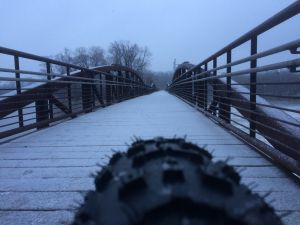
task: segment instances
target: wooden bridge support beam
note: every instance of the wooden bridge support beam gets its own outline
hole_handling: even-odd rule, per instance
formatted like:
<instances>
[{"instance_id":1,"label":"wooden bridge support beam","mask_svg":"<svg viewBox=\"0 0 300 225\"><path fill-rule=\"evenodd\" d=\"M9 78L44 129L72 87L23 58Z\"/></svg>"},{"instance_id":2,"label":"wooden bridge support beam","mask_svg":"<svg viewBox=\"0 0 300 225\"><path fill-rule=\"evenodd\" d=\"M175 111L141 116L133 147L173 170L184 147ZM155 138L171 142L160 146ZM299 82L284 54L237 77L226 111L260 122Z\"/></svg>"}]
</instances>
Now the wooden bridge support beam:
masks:
<instances>
[{"instance_id":1,"label":"wooden bridge support beam","mask_svg":"<svg viewBox=\"0 0 300 225\"><path fill-rule=\"evenodd\" d=\"M217 115L217 110L219 98L218 100L217 95L217 86L215 82L215 80L212 81L213 93L212 100L212 104L210 104L214 107L211 107L211 110L214 115ZM217 67L217 58L214 58L213 61L213 67L215 70ZM216 70L213 72L213 76L217 76L217 72Z\"/></svg>"},{"instance_id":2,"label":"wooden bridge support beam","mask_svg":"<svg viewBox=\"0 0 300 225\"><path fill-rule=\"evenodd\" d=\"M54 118L53 111L53 105L52 100L50 94L51 96L51 90L47 90L50 97L49 100L49 113L50 119L53 119ZM50 81L52 79L51 74L51 65L48 61L46 64L46 68L47 74L50 74L47 76L47 80Z\"/></svg>"},{"instance_id":3,"label":"wooden bridge support beam","mask_svg":"<svg viewBox=\"0 0 300 225\"><path fill-rule=\"evenodd\" d=\"M48 100L47 98L43 98L43 96L41 96L38 101L37 99L35 102L36 116L36 123L42 122L44 121L48 121L49 119L49 107ZM44 123L40 124L37 125L37 129L39 129L44 128L49 126L49 121L48 123Z\"/></svg>"},{"instance_id":4,"label":"wooden bridge support beam","mask_svg":"<svg viewBox=\"0 0 300 225\"><path fill-rule=\"evenodd\" d=\"M112 103L115 103L118 99L118 86L114 83L118 81L118 77L114 74L114 76L112 78L114 84L112 86Z\"/></svg>"},{"instance_id":5,"label":"wooden bridge support beam","mask_svg":"<svg viewBox=\"0 0 300 225\"><path fill-rule=\"evenodd\" d=\"M250 75L250 104L251 102L250 108L251 112L250 119L250 132L249 130L250 137L256 138L256 114L253 112L256 112L256 88L257 78L257 74L256 72L252 72ZM251 38L251 55L253 55L257 54L257 36ZM257 66L257 59L253 59L255 60L251 60L250 65L251 69L256 68Z\"/></svg>"},{"instance_id":6,"label":"wooden bridge support beam","mask_svg":"<svg viewBox=\"0 0 300 225\"><path fill-rule=\"evenodd\" d=\"M105 81L106 95L106 105L108 105L112 104L112 87L111 83L112 81L112 77L108 76L105 76L105 79L106 83ZM109 72L110 74L110 71Z\"/></svg>"},{"instance_id":7,"label":"wooden bridge support beam","mask_svg":"<svg viewBox=\"0 0 300 225\"><path fill-rule=\"evenodd\" d=\"M222 105L222 110L221 117L225 122L230 123L231 123L231 76L227 76L226 79L226 91L225 96L227 97L223 100L225 103L223 107ZM230 64L232 61L232 52L233 51L229 50L226 55L227 57L227 64ZM226 70L227 75L228 74L231 74L232 70L231 66L228 66Z\"/></svg>"},{"instance_id":8,"label":"wooden bridge support beam","mask_svg":"<svg viewBox=\"0 0 300 225\"><path fill-rule=\"evenodd\" d=\"M72 107L72 87L70 83L67 85L67 90L68 102L68 106L70 114L73 112ZM70 74L70 68L68 65L66 68L67 75L69 78Z\"/></svg>"},{"instance_id":9,"label":"wooden bridge support beam","mask_svg":"<svg viewBox=\"0 0 300 225\"><path fill-rule=\"evenodd\" d=\"M199 66L199 68L195 70L195 72L194 76L195 76L198 78L195 78L195 87L196 101L196 105L202 108L204 107L204 81L200 82L199 80L203 78L203 76L200 77L197 77L199 73L200 74L202 71L202 70Z\"/></svg>"},{"instance_id":10,"label":"wooden bridge support beam","mask_svg":"<svg viewBox=\"0 0 300 225\"><path fill-rule=\"evenodd\" d=\"M130 96L130 88L129 83L130 85L129 80L130 78L129 73L127 70L125 73L125 78L126 78L124 82L126 86L125 87L125 98L129 98Z\"/></svg>"},{"instance_id":11,"label":"wooden bridge support beam","mask_svg":"<svg viewBox=\"0 0 300 225\"><path fill-rule=\"evenodd\" d=\"M19 79L20 79L20 74L19 72L15 72L16 84L16 91L17 95L20 95L21 93L21 83ZM18 117L19 127L23 127L24 125L23 113L23 109L21 108L19 108L18 111ZM15 70L18 71L20 70L19 58L18 56L14 56Z\"/></svg>"},{"instance_id":12,"label":"wooden bridge support beam","mask_svg":"<svg viewBox=\"0 0 300 225\"><path fill-rule=\"evenodd\" d=\"M83 82L81 86L82 94L82 109L86 111L87 112L91 112L93 107L93 94L92 85L87 83L90 83L91 81L82 80L82 82Z\"/></svg>"},{"instance_id":13,"label":"wooden bridge support beam","mask_svg":"<svg viewBox=\"0 0 300 225\"><path fill-rule=\"evenodd\" d=\"M208 93L207 92L208 82L209 81L205 80L203 86L203 92L204 90L203 96L204 100L203 98L204 106L203 104L204 110L207 110L207 101L208 103L207 98ZM204 71L207 71L208 69L208 65L206 62L204 66ZM207 72L204 76L204 78L208 77L208 76Z\"/></svg>"},{"instance_id":14,"label":"wooden bridge support beam","mask_svg":"<svg viewBox=\"0 0 300 225\"><path fill-rule=\"evenodd\" d=\"M121 101L124 95L123 91L123 87L122 82L123 82L123 78L122 75L123 77L122 71L118 71L118 75L117 80L118 84L117 89L118 87L118 101Z\"/></svg>"}]
</instances>

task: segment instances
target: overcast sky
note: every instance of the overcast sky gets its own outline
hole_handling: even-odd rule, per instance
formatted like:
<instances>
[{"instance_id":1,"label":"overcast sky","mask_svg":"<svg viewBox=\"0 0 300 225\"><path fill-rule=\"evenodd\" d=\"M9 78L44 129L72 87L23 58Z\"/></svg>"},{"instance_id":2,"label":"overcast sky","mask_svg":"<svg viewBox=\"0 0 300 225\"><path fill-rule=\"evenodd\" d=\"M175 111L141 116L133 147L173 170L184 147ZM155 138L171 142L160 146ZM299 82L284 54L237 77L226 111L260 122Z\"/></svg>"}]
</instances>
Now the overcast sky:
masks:
<instances>
[{"instance_id":1,"label":"overcast sky","mask_svg":"<svg viewBox=\"0 0 300 225\"><path fill-rule=\"evenodd\" d=\"M97 45L106 49L113 40L129 40L142 46L148 46L152 54L152 69L158 71L172 70L174 57L178 62L187 61L198 63L221 48L290 4L294 2L293 0L125 0L18 0L0 0L0 45L6 47L45 56L54 55L66 47L73 49L82 46L88 47ZM300 18L298 16L288 23L283 25L272 33L266 34L259 46L270 47L279 43L293 40L300 37Z\"/></svg>"}]
</instances>

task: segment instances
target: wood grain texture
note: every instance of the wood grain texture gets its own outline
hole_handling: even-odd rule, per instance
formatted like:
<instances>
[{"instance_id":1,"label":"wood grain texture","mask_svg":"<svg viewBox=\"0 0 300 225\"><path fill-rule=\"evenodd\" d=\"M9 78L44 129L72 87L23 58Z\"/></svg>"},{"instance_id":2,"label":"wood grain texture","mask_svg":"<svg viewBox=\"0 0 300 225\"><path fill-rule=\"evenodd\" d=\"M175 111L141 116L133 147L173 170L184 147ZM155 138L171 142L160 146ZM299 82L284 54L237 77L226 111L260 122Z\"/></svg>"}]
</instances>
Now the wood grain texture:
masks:
<instances>
[{"instance_id":1,"label":"wood grain texture","mask_svg":"<svg viewBox=\"0 0 300 225\"><path fill-rule=\"evenodd\" d=\"M170 137L185 137L190 141L207 148L215 157L216 161L232 157L229 163L238 169L247 168L241 172L243 183L248 184L254 182L258 185L253 190L262 195L271 190L274 191L266 200L276 199L271 203L279 214L289 211L295 212L283 219L287 225L295 225L300 218L300 206L298 198L300 191L299 187L283 172L259 154L205 116L175 97L165 92L157 92L150 95L140 97L119 103L78 117L50 127L12 140L0 145L0 224L59 224L71 221L75 207L82 201L82 194L94 188L93 180L89 175L99 170L98 164L105 164L115 150L125 151L128 145L134 140L134 136L145 138L151 138L159 136Z\"/></svg>"}]
</instances>

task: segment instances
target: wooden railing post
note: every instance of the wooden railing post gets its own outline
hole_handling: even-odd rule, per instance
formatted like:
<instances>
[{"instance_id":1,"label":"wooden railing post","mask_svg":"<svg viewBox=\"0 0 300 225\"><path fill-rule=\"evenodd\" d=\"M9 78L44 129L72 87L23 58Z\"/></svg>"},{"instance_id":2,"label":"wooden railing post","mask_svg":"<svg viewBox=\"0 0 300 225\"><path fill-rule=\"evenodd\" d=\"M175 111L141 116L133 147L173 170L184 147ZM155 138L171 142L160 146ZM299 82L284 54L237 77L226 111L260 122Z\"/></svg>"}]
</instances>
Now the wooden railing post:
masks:
<instances>
[{"instance_id":1,"label":"wooden railing post","mask_svg":"<svg viewBox=\"0 0 300 225\"><path fill-rule=\"evenodd\" d=\"M81 86L82 92L82 109L88 112L92 111L93 106L92 85L88 83L92 83L90 82L92 81L86 80L85 79L81 81L83 82ZM89 77L83 69L81 72L81 75L86 78L87 77Z\"/></svg>"},{"instance_id":2,"label":"wooden railing post","mask_svg":"<svg viewBox=\"0 0 300 225\"><path fill-rule=\"evenodd\" d=\"M208 101L207 97L208 99L207 88L207 82L208 84L207 80L204 81L204 85L203 90L204 88L203 92L204 91L203 97L204 97L203 101L204 99L204 104L203 106L204 110L207 110L207 105ZM208 69L208 65L206 62L204 66L204 70L206 73ZM206 74L205 72L204 78L207 78L208 76L207 72Z\"/></svg>"},{"instance_id":3,"label":"wooden railing post","mask_svg":"<svg viewBox=\"0 0 300 225\"><path fill-rule=\"evenodd\" d=\"M122 72L123 71L118 71L118 76L117 80L118 84L117 85L118 89L117 87L118 91L118 101L120 101L124 98L123 93L123 84L122 84L123 82L122 75L123 77Z\"/></svg>"},{"instance_id":4,"label":"wooden railing post","mask_svg":"<svg viewBox=\"0 0 300 225\"><path fill-rule=\"evenodd\" d=\"M212 82L213 92L212 105L211 103L212 107L212 113L215 115L217 115L217 111L219 100L217 96L217 87L215 79ZM215 70L217 67L217 58L214 58L213 61L213 67ZM213 76L217 76L217 72L216 70L213 72Z\"/></svg>"},{"instance_id":5,"label":"wooden railing post","mask_svg":"<svg viewBox=\"0 0 300 225\"><path fill-rule=\"evenodd\" d=\"M255 115L256 109L256 88L257 78L257 74L256 72L252 72L250 75L250 108L251 112L250 117L250 131L249 133L251 137L255 138L256 136L256 113ZM257 36L253 36L251 40L251 55L253 55L257 54ZM250 65L251 69L256 68L257 66L257 59L252 59Z\"/></svg>"},{"instance_id":6,"label":"wooden railing post","mask_svg":"<svg viewBox=\"0 0 300 225\"><path fill-rule=\"evenodd\" d=\"M105 75L105 81L106 97L106 105L108 105L112 104L112 86L111 82L112 80L111 76ZM107 72L110 73L110 71Z\"/></svg>"},{"instance_id":7,"label":"wooden railing post","mask_svg":"<svg viewBox=\"0 0 300 225\"><path fill-rule=\"evenodd\" d=\"M230 96L231 86L231 76L227 76L231 73L231 66L228 66L226 70L227 75L226 77L226 87L220 87L219 90L223 89L222 90L222 94L220 91L219 94L219 117L228 123L230 123L231 112L231 106L230 108L231 102L231 98L230 100L231 94ZM227 64L231 63L231 50L230 50L226 52Z\"/></svg>"},{"instance_id":8,"label":"wooden railing post","mask_svg":"<svg viewBox=\"0 0 300 225\"><path fill-rule=\"evenodd\" d=\"M113 82L112 87L112 102L115 103L118 99L118 89L116 83L118 79L116 75L114 74L116 73L111 73L113 74L112 79Z\"/></svg>"},{"instance_id":9,"label":"wooden railing post","mask_svg":"<svg viewBox=\"0 0 300 225\"><path fill-rule=\"evenodd\" d=\"M21 83L19 79L20 79L20 73L18 72L20 69L19 61L19 57L18 56L14 56L14 61L15 67L16 73L15 71L16 85L16 91L17 95L20 95L21 93ZM19 127L23 127L24 125L23 112L22 108L19 108L18 111L18 117Z\"/></svg>"},{"instance_id":10,"label":"wooden railing post","mask_svg":"<svg viewBox=\"0 0 300 225\"><path fill-rule=\"evenodd\" d=\"M136 93L136 86L135 77L133 73L131 73L131 77L132 81L133 89L132 97L135 97Z\"/></svg>"},{"instance_id":11,"label":"wooden railing post","mask_svg":"<svg viewBox=\"0 0 300 225\"><path fill-rule=\"evenodd\" d=\"M124 80L125 86L125 94L126 98L129 98L130 96L130 88L129 84L130 84L128 79L131 77L129 77L129 73L127 70L125 73L125 82Z\"/></svg>"},{"instance_id":12,"label":"wooden railing post","mask_svg":"<svg viewBox=\"0 0 300 225\"><path fill-rule=\"evenodd\" d=\"M189 90L189 84L187 83L188 84L183 84L182 86L184 91L185 90ZM187 79L188 78L188 74L186 73L186 69L185 69L181 72L186 74L183 76L183 80ZM188 94L187 96L185 92L185 96L184 98L188 101L189 101L189 96Z\"/></svg>"},{"instance_id":13,"label":"wooden railing post","mask_svg":"<svg viewBox=\"0 0 300 225\"><path fill-rule=\"evenodd\" d=\"M51 98L51 90L47 89L45 90L44 90L39 94L37 96L37 100L35 101L36 117L36 121L37 123L41 122L45 122L46 123L39 124L37 125L37 129L41 129L49 126L49 119L53 119L53 106ZM47 76L47 80L50 81L51 79L51 66L49 62L46 62L46 73L50 75Z\"/></svg>"},{"instance_id":14,"label":"wooden railing post","mask_svg":"<svg viewBox=\"0 0 300 225\"><path fill-rule=\"evenodd\" d=\"M50 119L53 119L54 118L53 111L53 103L51 97L51 90L45 90L49 96L49 111ZM48 62L46 62L46 68L47 74L50 74L47 76L47 80L50 81L51 79L51 64Z\"/></svg>"},{"instance_id":15,"label":"wooden railing post","mask_svg":"<svg viewBox=\"0 0 300 225\"><path fill-rule=\"evenodd\" d=\"M48 99L49 97L47 93L43 93L37 96L38 101L37 99L35 102L36 116L36 121L37 123L50 120L49 119L49 110ZM44 123L41 125L38 124L37 126L37 130L38 129L44 128L49 126L49 121L48 123Z\"/></svg>"},{"instance_id":16,"label":"wooden railing post","mask_svg":"<svg viewBox=\"0 0 300 225\"><path fill-rule=\"evenodd\" d=\"M205 94L204 89L204 81L200 81L203 77L202 75L201 77L197 77L196 80L194 77L196 95L197 97L196 102L197 100L197 105L201 107L202 108L204 108L204 97L205 99L204 92ZM201 67L200 67L196 69L195 72L194 76L198 76L198 75L203 72L202 71Z\"/></svg>"},{"instance_id":17,"label":"wooden railing post","mask_svg":"<svg viewBox=\"0 0 300 225\"><path fill-rule=\"evenodd\" d=\"M226 84L227 84L226 88L227 94L226 92L227 99L226 104L227 104L225 108L226 112L225 116L225 120L227 123L231 123L231 77L232 67L228 65L226 73L227 71ZM227 64L230 64L232 61L232 52L230 49L227 53ZM228 75L229 74L231 75Z\"/></svg>"},{"instance_id":18,"label":"wooden railing post","mask_svg":"<svg viewBox=\"0 0 300 225\"><path fill-rule=\"evenodd\" d=\"M196 101L195 88L195 82L194 78L195 80L195 75L194 71L192 71L190 77L191 75L192 81L192 89L191 87L192 91L192 103L196 105Z\"/></svg>"},{"instance_id":19,"label":"wooden railing post","mask_svg":"<svg viewBox=\"0 0 300 225\"><path fill-rule=\"evenodd\" d=\"M68 106L70 114L72 113L72 91L71 87L72 88L70 83L67 85L67 89L68 95L67 93L68 97ZM70 77L70 67L68 66L67 65L66 70L67 76ZM72 81L68 79L68 82L71 82Z\"/></svg>"},{"instance_id":20,"label":"wooden railing post","mask_svg":"<svg viewBox=\"0 0 300 225\"><path fill-rule=\"evenodd\" d=\"M91 78L90 84L91 92L92 92L91 95L92 93L91 99L92 97L91 101L92 99L92 108L93 110L96 106L96 105L95 90L96 92L95 88L96 88L95 82L96 83L94 79L95 77L94 73L89 73L89 78Z\"/></svg>"},{"instance_id":21,"label":"wooden railing post","mask_svg":"<svg viewBox=\"0 0 300 225\"><path fill-rule=\"evenodd\" d=\"M106 87L107 89L106 80L106 75L104 74L102 74L100 75L101 79L101 83L102 99L105 107L107 104L107 97L106 92L107 94L107 90Z\"/></svg>"},{"instance_id":22,"label":"wooden railing post","mask_svg":"<svg viewBox=\"0 0 300 225\"><path fill-rule=\"evenodd\" d=\"M103 78L101 73L99 73L98 88L99 86L99 94L101 98L101 103L100 101L102 107L103 106L105 105L104 102L103 86Z\"/></svg>"},{"instance_id":23,"label":"wooden railing post","mask_svg":"<svg viewBox=\"0 0 300 225\"><path fill-rule=\"evenodd\" d=\"M138 93L137 92L137 87L138 89L137 84L137 80L135 74L133 74L134 88L134 97L136 97Z\"/></svg>"}]
</instances>

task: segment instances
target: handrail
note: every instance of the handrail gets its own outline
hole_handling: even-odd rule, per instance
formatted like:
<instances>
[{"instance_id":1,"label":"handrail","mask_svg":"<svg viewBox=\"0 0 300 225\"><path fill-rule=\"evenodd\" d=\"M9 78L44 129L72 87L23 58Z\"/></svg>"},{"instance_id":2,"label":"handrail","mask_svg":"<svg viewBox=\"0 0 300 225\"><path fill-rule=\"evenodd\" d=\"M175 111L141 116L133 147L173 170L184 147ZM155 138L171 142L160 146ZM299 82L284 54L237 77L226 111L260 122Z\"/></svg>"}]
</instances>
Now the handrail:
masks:
<instances>
[{"instance_id":1,"label":"handrail","mask_svg":"<svg viewBox=\"0 0 300 225\"><path fill-rule=\"evenodd\" d=\"M35 128L39 129L49 126L49 124L69 117L72 118L81 113L85 112L89 112L99 107L104 107L117 102L149 93L155 91L155 87L146 85L137 72L127 67L116 65L104 66L92 68L86 68L71 64L11 49L0 47L0 53L8 56L12 56L14 60L14 68L0 68L0 82L14 83L13 87L0 89L4 94L0 95L0 139L26 131ZM20 58L30 59L39 62L45 63L46 71L36 71L22 70L20 67ZM53 72L53 66L59 66L64 68L65 73ZM30 82L35 84L23 87L23 82Z\"/></svg>"},{"instance_id":2,"label":"handrail","mask_svg":"<svg viewBox=\"0 0 300 225\"><path fill-rule=\"evenodd\" d=\"M57 65L71 68L79 70L87 71L92 73L96 72L93 67L93 69L83 67L73 64L67 63L53 59L36 55L34 54L24 52L15 50L13 49L2 47L0 45L0 54L9 55L22 58L33 60ZM139 77L139 75L137 75L137 72L127 67L116 65L111 65L109 66L102 66L103 68L107 67L108 68L122 68L127 70L134 74L137 77ZM109 72L105 72L103 69L103 73L106 73L107 76L112 76Z\"/></svg>"},{"instance_id":3,"label":"handrail","mask_svg":"<svg viewBox=\"0 0 300 225\"><path fill-rule=\"evenodd\" d=\"M266 65L258 66L257 59L265 59L279 53L287 52L291 55L299 55L300 39L290 41L276 47L260 52L259 53L257 48L258 36L300 13L300 0L298 0L266 21L207 58L198 64L187 67L180 65L174 74L172 82L167 90L195 107L205 114L218 122L225 127L237 134L241 139L255 147L261 152L273 159L279 165L285 168L290 172L300 176L300 108L290 108L286 105L282 104L282 100L287 101L287 100L300 101L300 95L280 93L280 88L287 84L289 88L298 84L300 88L300 79L296 81L286 79L293 74L298 74L300 65L300 58L291 57L276 63L266 63ZM250 41L249 56L232 61L232 50L247 42ZM263 73L277 70L280 69L285 69L286 76L279 81L262 81L261 79L265 77ZM234 67L248 62L250 64L249 68L237 69L233 70ZM222 56L226 56L226 62L222 64L218 65L218 59ZM265 89L274 86L276 87L276 93L269 93Z\"/></svg>"},{"instance_id":4,"label":"handrail","mask_svg":"<svg viewBox=\"0 0 300 225\"><path fill-rule=\"evenodd\" d=\"M258 26L254 28L237 39L223 48L221 49L198 64L185 73L182 74L182 76L191 71L207 63L217 57L218 57L239 46L250 40L251 40L251 38L259 35L286 21L291 18L300 13L300 1L298 0L292 4L287 7L275 15L268 19Z\"/></svg>"},{"instance_id":5,"label":"handrail","mask_svg":"<svg viewBox=\"0 0 300 225\"><path fill-rule=\"evenodd\" d=\"M238 65L255 60L279 53L283 52L284 51L290 51L293 49L297 49L300 45L300 39L296 40L282 45L253 55L243 58L227 64L214 68L210 69L206 71L202 70L202 72L200 71L201 72L197 74L196 73L194 78L197 78L204 75L208 73L211 73L219 70ZM193 77L188 77L184 79L179 80L181 81L179 82L186 81L193 79L191 78ZM289 67L297 66L297 62L294 62L294 64L289 65ZM174 85L178 82L174 79L172 83ZM175 74L180 71L176 68ZM180 73L180 75L184 75L186 72L184 73ZM241 71L239 71L235 73L241 73ZM283 66L285 68L288 66ZM291 63L293 63L292 60ZM195 66L192 67L195 68ZM193 70L192 68L191 71Z\"/></svg>"}]
</instances>

